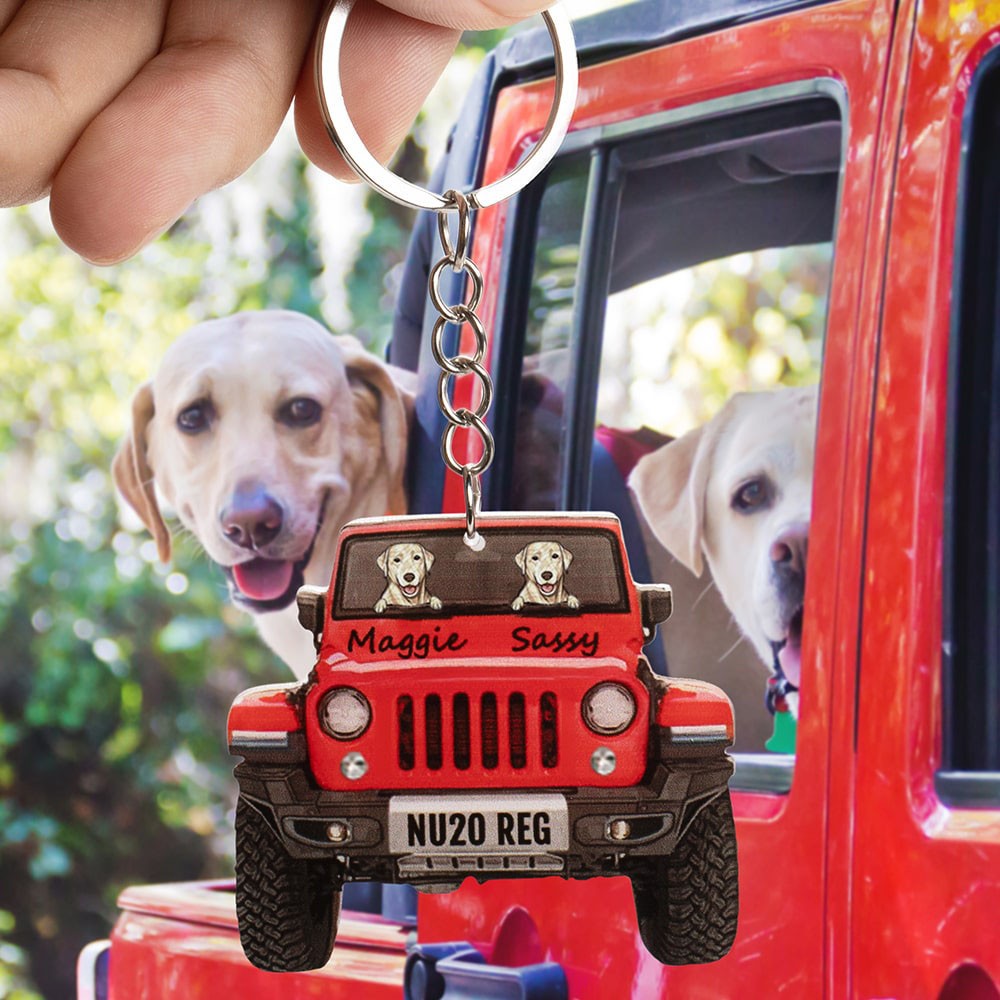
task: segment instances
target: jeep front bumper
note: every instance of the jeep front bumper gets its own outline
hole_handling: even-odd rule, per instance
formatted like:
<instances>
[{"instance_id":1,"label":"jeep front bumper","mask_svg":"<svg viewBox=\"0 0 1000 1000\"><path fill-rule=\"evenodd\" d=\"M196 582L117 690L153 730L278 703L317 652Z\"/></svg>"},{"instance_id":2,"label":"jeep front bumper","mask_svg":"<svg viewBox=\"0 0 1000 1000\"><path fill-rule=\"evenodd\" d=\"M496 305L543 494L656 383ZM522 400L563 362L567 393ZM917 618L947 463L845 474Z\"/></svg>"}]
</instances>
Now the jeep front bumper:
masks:
<instances>
[{"instance_id":1,"label":"jeep front bumper","mask_svg":"<svg viewBox=\"0 0 1000 1000\"><path fill-rule=\"evenodd\" d=\"M480 879L555 874L577 878L617 874L625 857L663 856L671 852L700 808L726 790L732 767L724 739L710 743L688 743L657 727L653 734L654 760L640 785L614 788L408 790L346 793L320 789L312 779L304 762L243 761L235 770L242 796L268 818L290 855L301 858L337 859L346 879L404 883L451 882L469 875Z\"/></svg>"}]
</instances>

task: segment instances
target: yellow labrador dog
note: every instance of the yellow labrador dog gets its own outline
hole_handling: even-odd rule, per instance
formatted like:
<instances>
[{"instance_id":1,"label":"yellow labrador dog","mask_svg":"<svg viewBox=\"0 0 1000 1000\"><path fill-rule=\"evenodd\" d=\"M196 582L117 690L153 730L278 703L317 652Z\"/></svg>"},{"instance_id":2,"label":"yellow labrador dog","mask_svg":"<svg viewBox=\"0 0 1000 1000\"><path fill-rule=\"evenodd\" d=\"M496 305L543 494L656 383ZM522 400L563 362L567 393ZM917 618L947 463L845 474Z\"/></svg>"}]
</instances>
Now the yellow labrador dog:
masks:
<instances>
[{"instance_id":1,"label":"yellow labrador dog","mask_svg":"<svg viewBox=\"0 0 1000 1000\"><path fill-rule=\"evenodd\" d=\"M300 678L308 673L315 659L310 635L297 624L294 600L300 584L328 585L339 527L354 517L406 513L404 474L413 376L380 362L353 337L334 336L311 318L287 310L243 313L198 324L170 345L152 381L140 387L132 403L132 428L112 463L115 483L155 538L162 562L171 558L171 536L160 510L158 494L173 508L179 519L227 574L234 601L255 615L263 638Z\"/></svg>"},{"instance_id":2,"label":"yellow labrador dog","mask_svg":"<svg viewBox=\"0 0 1000 1000\"><path fill-rule=\"evenodd\" d=\"M817 394L816 386L734 395L711 421L639 460L628 482L654 535L681 562L700 577L705 561L730 612L765 664L779 669L796 688L800 682L802 619L814 459ZM797 714L797 698L790 696L789 707Z\"/></svg>"},{"instance_id":3,"label":"yellow labrador dog","mask_svg":"<svg viewBox=\"0 0 1000 1000\"><path fill-rule=\"evenodd\" d=\"M579 608L579 600L565 589L565 575L573 559L572 553L556 541L536 541L528 544L515 555L515 561L524 576L524 585L512 603L512 610L521 610L526 604L541 605L565 605L571 608Z\"/></svg>"},{"instance_id":4,"label":"yellow labrador dog","mask_svg":"<svg viewBox=\"0 0 1000 1000\"><path fill-rule=\"evenodd\" d=\"M434 610L440 610L442 606L440 599L430 594L427 588L427 578L435 558L431 552L418 543L397 543L388 547L377 559L377 564L387 579L387 586L373 608L378 613L382 613L390 606L408 608L430 607Z\"/></svg>"}]
</instances>

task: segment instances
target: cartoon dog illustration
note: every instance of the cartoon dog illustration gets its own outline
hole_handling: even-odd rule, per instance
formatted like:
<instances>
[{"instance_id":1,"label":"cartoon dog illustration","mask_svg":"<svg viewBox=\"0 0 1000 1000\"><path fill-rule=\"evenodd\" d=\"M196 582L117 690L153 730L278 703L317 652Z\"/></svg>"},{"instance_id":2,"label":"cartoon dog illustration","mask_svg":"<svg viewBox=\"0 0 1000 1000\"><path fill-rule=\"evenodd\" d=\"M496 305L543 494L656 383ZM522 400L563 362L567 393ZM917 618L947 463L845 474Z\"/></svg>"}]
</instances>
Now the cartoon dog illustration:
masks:
<instances>
[{"instance_id":1,"label":"cartoon dog illustration","mask_svg":"<svg viewBox=\"0 0 1000 1000\"><path fill-rule=\"evenodd\" d=\"M525 604L557 605L564 604L571 608L579 608L579 600L565 590L564 578L573 558L572 553L556 541L536 541L528 544L515 555L515 561L525 578L524 586L512 602L512 610L521 610Z\"/></svg>"},{"instance_id":2,"label":"cartoon dog illustration","mask_svg":"<svg viewBox=\"0 0 1000 1000\"><path fill-rule=\"evenodd\" d=\"M390 606L413 608L428 606L434 610L440 610L442 606L440 599L428 593L426 579L435 559L434 554L418 543L397 543L390 546L377 557L377 564L387 578L387 586L374 606L375 612L382 613Z\"/></svg>"}]
</instances>

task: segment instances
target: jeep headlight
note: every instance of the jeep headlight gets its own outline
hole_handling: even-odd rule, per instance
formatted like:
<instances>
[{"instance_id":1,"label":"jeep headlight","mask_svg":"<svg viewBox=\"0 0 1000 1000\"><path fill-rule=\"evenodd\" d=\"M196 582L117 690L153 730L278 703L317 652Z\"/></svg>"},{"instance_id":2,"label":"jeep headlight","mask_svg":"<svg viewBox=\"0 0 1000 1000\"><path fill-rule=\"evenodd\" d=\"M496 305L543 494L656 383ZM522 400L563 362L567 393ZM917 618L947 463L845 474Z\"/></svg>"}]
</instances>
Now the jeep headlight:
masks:
<instances>
[{"instance_id":1,"label":"jeep headlight","mask_svg":"<svg viewBox=\"0 0 1000 1000\"><path fill-rule=\"evenodd\" d=\"M319 718L321 726L327 733L337 739L344 740L355 739L364 733L371 721L371 707L366 697L359 691L350 687L338 687L330 691L322 700L319 707Z\"/></svg>"},{"instance_id":2,"label":"jeep headlight","mask_svg":"<svg viewBox=\"0 0 1000 1000\"><path fill-rule=\"evenodd\" d=\"M614 735L622 732L629 727L635 717L637 709L634 696L626 686L613 682L603 682L594 686L585 695L581 704L583 718L586 724L593 732L603 735Z\"/></svg>"}]
</instances>

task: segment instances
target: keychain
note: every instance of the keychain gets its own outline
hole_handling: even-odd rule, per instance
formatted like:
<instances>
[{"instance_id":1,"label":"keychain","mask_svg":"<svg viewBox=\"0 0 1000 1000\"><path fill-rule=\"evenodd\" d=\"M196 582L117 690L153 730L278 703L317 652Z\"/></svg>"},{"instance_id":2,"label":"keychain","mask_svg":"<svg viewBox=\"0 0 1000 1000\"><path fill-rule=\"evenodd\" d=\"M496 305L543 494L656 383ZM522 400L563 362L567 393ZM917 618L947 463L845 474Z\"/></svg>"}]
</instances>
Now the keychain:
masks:
<instances>
[{"instance_id":1,"label":"keychain","mask_svg":"<svg viewBox=\"0 0 1000 1000\"><path fill-rule=\"evenodd\" d=\"M543 134L528 156L508 175L475 191L433 194L396 176L376 161L360 140L345 107L340 82L339 48L354 0L337 0L316 47L320 103L336 146L360 176L390 199L437 214L442 256L429 271L428 294L438 315L430 346L440 370L437 397L447 423L440 448L447 467L463 478L464 513L357 520L342 528L330 588L302 587L298 596L300 622L314 635L318 661L306 683L250 689L235 699L227 732L240 787L236 828L237 909L242 944L251 963L274 972L312 969L328 961L336 937L341 888L348 880L397 883L432 892L454 891L464 879L627 876L632 880L639 932L651 955L670 965L712 961L727 953L735 935L739 897L735 836L728 785L734 713L726 694L708 683L655 676L641 650L672 610L670 587L633 582L618 519L609 513L484 513L481 480L494 455L487 418L494 389L486 366L487 332L477 313L485 279L469 255L473 212L507 199L545 169L563 139L575 105L577 66L570 20L558 4L543 15L555 49L555 101ZM440 279L447 268L467 276L468 299L452 306L441 296ZM449 325L472 330L473 353L447 356L443 338ZM453 444L460 427L478 435L482 452L476 461L459 461ZM451 386L462 376L477 380L478 404L454 407ZM448 216L458 219L453 239Z\"/></svg>"}]
</instances>

